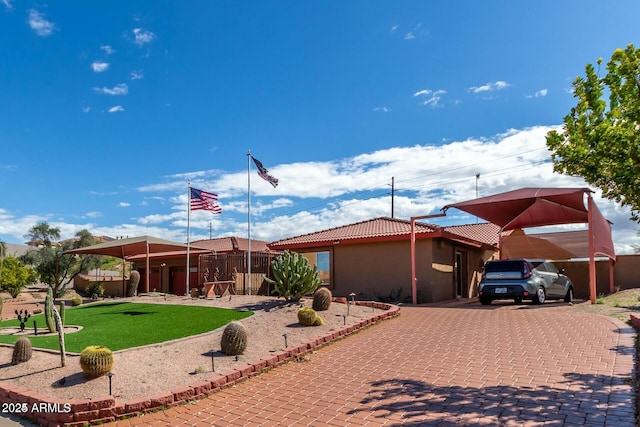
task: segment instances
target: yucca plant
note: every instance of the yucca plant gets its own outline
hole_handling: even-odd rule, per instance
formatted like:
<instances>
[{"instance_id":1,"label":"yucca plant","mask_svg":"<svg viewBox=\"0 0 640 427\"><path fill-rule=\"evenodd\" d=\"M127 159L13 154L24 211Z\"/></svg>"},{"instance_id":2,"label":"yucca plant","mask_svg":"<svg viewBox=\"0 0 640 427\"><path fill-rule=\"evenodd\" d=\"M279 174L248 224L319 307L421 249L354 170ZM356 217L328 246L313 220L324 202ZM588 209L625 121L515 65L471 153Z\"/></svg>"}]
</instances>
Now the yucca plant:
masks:
<instances>
[{"instance_id":1,"label":"yucca plant","mask_svg":"<svg viewBox=\"0 0 640 427\"><path fill-rule=\"evenodd\" d=\"M303 296L311 294L317 289L321 282L318 276L318 272L316 267L311 268L307 259L299 253L285 251L284 254L277 257L271 262L271 266L274 279L265 277L266 281L274 285L273 293L285 298L286 301L291 302L299 301Z\"/></svg>"}]
</instances>

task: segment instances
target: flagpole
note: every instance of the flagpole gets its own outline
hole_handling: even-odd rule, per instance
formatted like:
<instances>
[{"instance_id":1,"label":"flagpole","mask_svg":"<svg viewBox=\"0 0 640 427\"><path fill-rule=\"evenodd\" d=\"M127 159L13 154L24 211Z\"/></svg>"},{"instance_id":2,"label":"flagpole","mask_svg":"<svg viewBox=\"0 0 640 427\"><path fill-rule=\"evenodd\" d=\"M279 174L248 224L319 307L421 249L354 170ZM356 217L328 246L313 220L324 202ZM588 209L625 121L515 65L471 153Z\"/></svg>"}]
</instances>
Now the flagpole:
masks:
<instances>
[{"instance_id":1,"label":"flagpole","mask_svg":"<svg viewBox=\"0 0 640 427\"><path fill-rule=\"evenodd\" d=\"M251 200L250 196L251 190L250 182L251 184L250 175L250 166L251 154L249 149L247 155L248 175L247 173L248 181L248 230L247 228L248 242L247 264L248 278L247 280L248 284L248 294L251 295L251 212L250 208L251 204Z\"/></svg>"},{"instance_id":2,"label":"flagpole","mask_svg":"<svg viewBox=\"0 0 640 427\"><path fill-rule=\"evenodd\" d=\"M188 186L187 209L187 249L186 272L186 296L190 295L190 212L191 208L190 207L191 195L190 178L188 181Z\"/></svg>"}]
</instances>

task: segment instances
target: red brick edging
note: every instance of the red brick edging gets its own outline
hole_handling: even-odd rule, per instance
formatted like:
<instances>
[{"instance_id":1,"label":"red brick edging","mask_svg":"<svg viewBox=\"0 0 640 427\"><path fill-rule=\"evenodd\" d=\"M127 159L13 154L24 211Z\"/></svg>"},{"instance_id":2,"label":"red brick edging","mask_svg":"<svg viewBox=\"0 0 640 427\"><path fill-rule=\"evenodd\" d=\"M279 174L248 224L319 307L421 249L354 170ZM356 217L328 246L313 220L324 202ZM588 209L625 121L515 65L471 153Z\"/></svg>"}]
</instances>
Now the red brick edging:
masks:
<instances>
[{"instance_id":1,"label":"red brick edging","mask_svg":"<svg viewBox=\"0 0 640 427\"><path fill-rule=\"evenodd\" d=\"M287 363L297 357L311 352L325 345L376 323L399 315L400 308L391 304L372 302L361 302L355 301L356 305L372 306L385 311L350 325L345 326L318 337L308 342L273 353L262 359L257 360L238 370L226 370L208 381L199 382L192 385L154 396L136 399L125 402L118 402L111 396L103 398L66 401L52 397L40 395L33 391L4 384L0 385L0 404L12 414L34 421L43 426L63 426L78 427L94 424L100 424L186 403L191 400L204 398L210 394L259 374L265 370ZM347 303L347 298L332 298L335 303Z\"/></svg>"}]
</instances>

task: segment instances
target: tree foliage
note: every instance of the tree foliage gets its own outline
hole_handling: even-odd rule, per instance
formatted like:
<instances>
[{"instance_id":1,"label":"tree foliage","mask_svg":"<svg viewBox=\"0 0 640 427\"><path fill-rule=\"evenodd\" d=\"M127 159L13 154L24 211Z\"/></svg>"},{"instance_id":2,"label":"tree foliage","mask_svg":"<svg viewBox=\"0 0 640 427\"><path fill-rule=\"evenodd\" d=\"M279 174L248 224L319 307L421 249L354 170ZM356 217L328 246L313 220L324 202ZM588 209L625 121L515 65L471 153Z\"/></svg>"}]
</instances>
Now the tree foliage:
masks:
<instances>
[{"instance_id":1,"label":"tree foliage","mask_svg":"<svg viewBox=\"0 0 640 427\"><path fill-rule=\"evenodd\" d=\"M38 274L40 281L52 287L55 298L63 295L67 285L71 283L78 274L85 273L89 270L100 266L101 257L97 255L77 255L63 254L69 250L88 246L95 243L93 236L86 230L82 230L76 233L75 238L58 243L55 241L61 237L59 228L49 226L45 221L33 226L25 237L34 242L38 242L40 246L36 249L28 251L22 258L24 262L33 266Z\"/></svg>"},{"instance_id":2,"label":"tree foliage","mask_svg":"<svg viewBox=\"0 0 640 427\"><path fill-rule=\"evenodd\" d=\"M584 178L586 182L602 190L603 196L631 209L633 220L640 221L640 51L631 44L624 50L616 49L606 67L606 74L601 77L599 71L603 58L597 60L597 69L591 64L586 64L586 73L584 77L577 77L573 83L574 96L578 103L564 119L564 132L551 131L546 138L547 146L551 150L554 167L554 171Z\"/></svg>"},{"instance_id":3,"label":"tree foliage","mask_svg":"<svg viewBox=\"0 0 640 427\"><path fill-rule=\"evenodd\" d=\"M37 274L35 270L28 266L24 265L24 263L14 256L8 256L2 260L0 280L0 288L4 291L9 292L13 298L17 297L22 289L26 286L36 283L37 279Z\"/></svg>"}]
</instances>

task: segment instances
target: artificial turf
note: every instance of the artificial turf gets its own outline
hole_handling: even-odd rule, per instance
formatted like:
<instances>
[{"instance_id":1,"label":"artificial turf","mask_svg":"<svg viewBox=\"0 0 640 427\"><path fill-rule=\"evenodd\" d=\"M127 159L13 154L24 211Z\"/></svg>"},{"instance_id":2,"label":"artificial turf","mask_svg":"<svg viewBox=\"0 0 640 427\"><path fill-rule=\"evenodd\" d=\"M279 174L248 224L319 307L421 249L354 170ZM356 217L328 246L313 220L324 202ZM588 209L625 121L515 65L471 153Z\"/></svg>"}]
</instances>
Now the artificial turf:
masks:
<instances>
[{"instance_id":1,"label":"artificial turf","mask_svg":"<svg viewBox=\"0 0 640 427\"><path fill-rule=\"evenodd\" d=\"M101 345L107 347L113 351L168 341L211 331L221 327L233 320L238 320L251 316L253 312L247 311L198 306L120 302L107 302L74 307L65 309L65 326L75 325L84 327L78 332L65 334L65 350L71 352L78 353L90 345ZM33 347L59 350L58 334L47 336L29 336ZM48 331L43 313L29 317L26 327L33 329L33 322L36 321L39 333ZM13 343L20 337L17 335L0 335L0 343ZM1 322L0 326L20 326L17 318Z\"/></svg>"}]
</instances>

